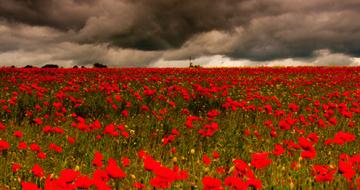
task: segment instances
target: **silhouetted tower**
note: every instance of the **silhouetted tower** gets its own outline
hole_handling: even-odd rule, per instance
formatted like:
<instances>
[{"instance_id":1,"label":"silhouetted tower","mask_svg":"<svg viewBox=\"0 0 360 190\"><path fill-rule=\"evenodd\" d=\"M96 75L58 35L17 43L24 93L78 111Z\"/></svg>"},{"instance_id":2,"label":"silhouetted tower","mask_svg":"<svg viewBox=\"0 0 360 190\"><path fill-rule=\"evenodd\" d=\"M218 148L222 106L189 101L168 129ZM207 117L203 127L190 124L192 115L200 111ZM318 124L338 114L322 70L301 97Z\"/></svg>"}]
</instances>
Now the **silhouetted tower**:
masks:
<instances>
[{"instance_id":1,"label":"silhouetted tower","mask_svg":"<svg viewBox=\"0 0 360 190\"><path fill-rule=\"evenodd\" d=\"M193 67L192 58L191 56L189 59L189 67L192 68Z\"/></svg>"}]
</instances>

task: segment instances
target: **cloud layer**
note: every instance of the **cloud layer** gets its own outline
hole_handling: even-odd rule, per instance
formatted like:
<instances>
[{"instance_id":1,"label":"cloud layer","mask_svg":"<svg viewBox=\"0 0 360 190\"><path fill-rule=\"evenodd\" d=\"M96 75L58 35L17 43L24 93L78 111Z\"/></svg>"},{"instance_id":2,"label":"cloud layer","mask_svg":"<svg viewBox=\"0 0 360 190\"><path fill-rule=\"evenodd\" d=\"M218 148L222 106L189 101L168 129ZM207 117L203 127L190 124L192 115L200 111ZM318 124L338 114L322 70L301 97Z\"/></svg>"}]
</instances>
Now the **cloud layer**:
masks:
<instances>
[{"instance_id":1,"label":"cloud layer","mask_svg":"<svg viewBox=\"0 0 360 190\"><path fill-rule=\"evenodd\" d=\"M97 61L114 66L158 66L162 64L188 63L187 58L192 57L201 64L206 60L208 65L218 64L218 57L225 57L228 63L240 62L244 65L270 65L281 62L287 65L301 64L312 65L336 65L355 65L354 61L360 54L360 23L356 21L360 16L360 2L356 0L339 1L335 0L313 0L309 1L295 0L224 0L220 1L206 0L158 0L154 1L142 0L1 0L0 4L0 58L3 65L11 65L58 63L65 66L78 65L87 65Z\"/></svg>"}]
</instances>

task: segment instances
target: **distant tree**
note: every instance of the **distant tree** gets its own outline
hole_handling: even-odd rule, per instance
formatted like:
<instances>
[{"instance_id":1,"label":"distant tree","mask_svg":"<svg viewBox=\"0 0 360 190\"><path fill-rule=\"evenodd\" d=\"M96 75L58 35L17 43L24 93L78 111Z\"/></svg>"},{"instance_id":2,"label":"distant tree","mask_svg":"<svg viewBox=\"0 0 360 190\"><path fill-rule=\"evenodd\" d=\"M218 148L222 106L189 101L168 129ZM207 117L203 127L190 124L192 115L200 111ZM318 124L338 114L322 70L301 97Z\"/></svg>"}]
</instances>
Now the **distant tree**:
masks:
<instances>
[{"instance_id":1,"label":"distant tree","mask_svg":"<svg viewBox=\"0 0 360 190\"><path fill-rule=\"evenodd\" d=\"M16 68L13 64L11 67L12 68Z\"/></svg>"},{"instance_id":2,"label":"distant tree","mask_svg":"<svg viewBox=\"0 0 360 190\"><path fill-rule=\"evenodd\" d=\"M23 68L33 68L33 66L31 65L27 65Z\"/></svg>"},{"instance_id":3,"label":"distant tree","mask_svg":"<svg viewBox=\"0 0 360 190\"><path fill-rule=\"evenodd\" d=\"M72 67L75 69L77 69L79 67L76 65Z\"/></svg>"},{"instance_id":4,"label":"distant tree","mask_svg":"<svg viewBox=\"0 0 360 190\"><path fill-rule=\"evenodd\" d=\"M87 68L85 66L81 66L81 68Z\"/></svg>"},{"instance_id":5,"label":"distant tree","mask_svg":"<svg viewBox=\"0 0 360 190\"><path fill-rule=\"evenodd\" d=\"M94 63L93 66L93 68L107 68L107 66L103 64L99 63Z\"/></svg>"},{"instance_id":6,"label":"distant tree","mask_svg":"<svg viewBox=\"0 0 360 190\"><path fill-rule=\"evenodd\" d=\"M59 66L55 64L47 64L43 66L41 67L43 68L59 68Z\"/></svg>"}]
</instances>

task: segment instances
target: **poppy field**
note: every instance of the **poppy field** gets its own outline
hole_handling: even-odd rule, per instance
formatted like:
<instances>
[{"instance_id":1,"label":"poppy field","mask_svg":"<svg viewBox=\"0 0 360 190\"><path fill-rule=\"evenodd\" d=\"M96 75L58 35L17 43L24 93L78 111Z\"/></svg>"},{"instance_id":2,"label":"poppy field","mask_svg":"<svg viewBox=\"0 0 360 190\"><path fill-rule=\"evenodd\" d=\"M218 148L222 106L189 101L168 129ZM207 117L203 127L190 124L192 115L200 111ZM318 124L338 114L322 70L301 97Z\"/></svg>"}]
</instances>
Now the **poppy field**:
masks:
<instances>
[{"instance_id":1,"label":"poppy field","mask_svg":"<svg viewBox=\"0 0 360 190\"><path fill-rule=\"evenodd\" d=\"M47 190L60 189L203 189L207 190L226 189L360 189L360 67L296 67L292 68L213 68L153 69L149 68L107 69L33 69L0 68L0 189L43 189Z\"/></svg>"}]
</instances>

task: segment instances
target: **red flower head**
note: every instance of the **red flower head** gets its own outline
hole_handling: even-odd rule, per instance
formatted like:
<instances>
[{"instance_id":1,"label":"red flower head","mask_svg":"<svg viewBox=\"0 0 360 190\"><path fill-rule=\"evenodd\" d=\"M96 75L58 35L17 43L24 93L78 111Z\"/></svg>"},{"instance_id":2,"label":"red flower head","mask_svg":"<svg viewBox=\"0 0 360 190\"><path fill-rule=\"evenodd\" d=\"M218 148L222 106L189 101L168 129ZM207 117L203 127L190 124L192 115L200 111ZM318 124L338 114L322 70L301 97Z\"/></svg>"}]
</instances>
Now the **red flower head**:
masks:
<instances>
[{"instance_id":1,"label":"red flower head","mask_svg":"<svg viewBox=\"0 0 360 190\"><path fill-rule=\"evenodd\" d=\"M236 159L238 160L234 160L233 162L235 165L235 171L233 172L233 176L244 177L249 178L253 178L255 177L253 172L246 162L242 161L244 160Z\"/></svg>"},{"instance_id":2,"label":"red flower head","mask_svg":"<svg viewBox=\"0 0 360 190\"><path fill-rule=\"evenodd\" d=\"M66 183L70 183L74 181L75 181L75 180L80 174L81 173L72 169L63 169L60 173L60 175L58 179L58 180L62 181Z\"/></svg>"},{"instance_id":3,"label":"red flower head","mask_svg":"<svg viewBox=\"0 0 360 190\"><path fill-rule=\"evenodd\" d=\"M44 176L44 172L42 168L37 164L36 163L32 169L32 173L37 177L43 177Z\"/></svg>"},{"instance_id":4,"label":"red flower head","mask_svg":"<svg viewBox=\"0 0 360 190\"><path fill-rule=\"evenodd\" d=\"M42 152L38 152L37 157L41 159L45 159L46 157L46 153Z\"/></svg>"},{"instance_id":5,"label":"red flower head","mask_svg":"<svg viewBox=\"0 0 360 190\"><path fill-rule=\"evenodd\" d=\"M58 153L61 153L62 151L62 147L60 146L55 145L57 144L51 143L49 145L49 149L52 150L53 150Z\"/></svg>"},{"instance_id":6,"label":"red flower head","mask_svg":"<svg viewBox=\"0 0 360 190\"><path fill-rule=\"evenodd\" d=\"M160 188L170 188L172 183L176 180L176 176L177 177L175 172L168 168L163 166L159 166L154 170L153 171L156 176L156 177L151 179L150 182L150 183L153 187Z\"/></svg>"},{"instance_id":7,"label":"red flower head","mask_svg":"<svg viewBox=\"0 0 360 190\"><path fill-rule=\"evenodd\" d=\"M145 156L145 158L143 162L144 162L144 168L149 171L153 171L160 167L161 165L161 163L155 160L150 156Z\"/></svg>"},{"instance_id":8,"label":"red flower head","mask_svg":"<svg viewBox=\"0 0 360 190\"><path fill-rule=\"evenodd\" d=\"M105 169L108 174L111 178L124 178L126 177L126 173L123 172L123 171L118 165L115 159L111 158L109 158L107 167Z\"/></svg>"},{"instance_id":9,"label":"red flower head","mask_svg":"<svg viewBox=\"0 0 360 190\"><path fill-rule=\"evenodd\" d=\"M213 151L213 154L212 155L214 159L218 159L220 156L220 155L217 151Z\"/></svg>"},{"instance_id":10,"label":"red flower head","mask_svg":"<svg viewBox=\"0 0 360 190\"><path fill-rule=\"evenodd\" d=\"M41 151L40 146L38 144L34 143L33 142L30 146L30 149L35 152L37 152Z\"/></svg>"},{"instance_id":11,"label":"red flower head","mask_svg":"<svg viewBox=\"0 0 360 190\"><path fill-rule=\"evenodd\" d=\"M14 136L18 138L22 138L23 137L23 133L22 132L17 130L17 131L14 132Z\"/></svg>"},{"instance_id":12,"label":"red flower head","mask_svg":"<svg viewBox=\"0 0 360 190\"><path fill-rule=\"evenodd\" d=\"M211 160L205 153L202 158L204 164L206 165L210 165L211 164Z\"/></svg>"},{"instance_id":13,"label":"red flower head","mask_svg":"<svg viewBox=\"0 0 360 190\"><path fill-rule=\"evenodd\" d=\"M20 170L21 169L21 165L17 163L13 163L11 169L12 167L12 170L14 173Z\"/></svg>"},{"instance_id":14,"label":"red flower head","mask_svg":"<svg viewBox=\"0 0 360 190\"><path fill-rule=\"evenodd\" d=\"M347 162L343 161L339 161L339 171L347 180L351 181L354 176L356 175L356 170L354 170L352 163L348 161Z\"/></svg>"},{"instance_id":15,"label":"red flower head","mask_svg":"<svg viewBox=\"0 0 360 190\"><path fill-rule=\"evenodd\" d=\"M5 130L6 128L6 126L0 122L0 130Z\"/></svg>"},{"instance_id":16,"label":"red flower head","mask_svg":"<svg viewBox=\"0 0 360 190\"><path fill-rule=\"evenodd\" d=\"M75 138L74 138L70 136L69 137L68 135L67 140L70 144L74 144L75 142Z\"/></svg>"},{"instance_id":17,"label":"red flower head","mask_svg":"<svg viewBox=\"0 0 360 190\"><path fill-rule=\"evenodd\" d=\"M336 172L336 170L329 170L329 166L315 165L311 168L313 169L313 173L315 176L315 181L318 182L322 182L331 181L333 180L333 176Z\"/></svg>"},{"instance_id":18,"label":"red flower head","mask_svg":"<svg viewBox=\"0 0 360 190\"><path fill-rule=\"evenodd\" d=\"M207 176L203 177L202 181L204 188L202 189L207 190L220 190L224 189L222 187L222 183L219 179Z\"/></svg>"},{"instance_id":19,"label":"red flower head","mask_svg":"<svg viewBox=\"0 0 360 190\"><path fill-rule=\"evenodd\" d=\"M272 150L272 154L276 155L277 156L282 155L285 151L285 149L279 144L275 144L275 147L273 151Z\"/></svg>"},{"instance_id":20,"label":"red flower head","mask_svg":"<svg viewBox=\"0 0 360 190\"><path fill-rule=\"evenodd\" d=\"M126 157L122 157L121 160L122 164L124 167L128 167L130 164L130 159Z\"/></svg>"},{"instance_id":21,"label":"red flower head","mask_svg":"<svg viewBox=\"0 0 360 190\"><path fill-rule=\"evenodd\" d=\"M92 162L93 165L98 167L102 167L103 163L102 164L103 156L100 152L95 152L93 161Z\"/></svg>"},{"instance_id":22,"label":"red flower head","mask_svg":"<svg viewBox=\"0 0 360 190\"><path fill-rule=\"evenodd\" d=\"M207 113L207 116L210 118L214 118L219 115L220 115L221 112L218 110L215 109L210 111Z\"/></svg>"},{"instance_id":23,"label":"red flower head","mask_svg":"<svg viewBox=\"0 0 360 190\"><path fill-rule=\"evenodd\" d=\"M299 106L293 103L290 103L288 106L289 109L293 112L297 112L299 110Z\"/></svg>"},{"instance_id":24,"label":"red flower head","mask_svg":"<svg viewBox=\"0 0 360 190\"><path fill-rule=\"evenodd\" d=\"M146 186L140 182L135 182L133 185L134 188L139 189L144 189Z\"/></svg>"},{"instance_id":25,"label":"red flower head","mask_svg":"<svg viewBox=\"0 0 360 190\"><path fill-rule=\"evenodd\" d=\"M76 180L75 182L75 186L78 188L88 189L89 188L94 184L93 180L91 179L87 176L79 176Z\"/></svg>"},{"instance_id":26,"label":"red flower head","mask_svg":"<svg viewBox=\"0 0 360 190\"><path fill-rule=\"evenodd\" d=\"M35 117L34 122L39 125L43 124L43 122L41 118L36 118Z\"/></svg>"},{"instance_id":27,"label":"red flower head","mask_svg":"<svg viewBox=\"0 0 360 190\"><path fill-rule=\"evenodd\" d=\"M127 118L129 116L129 112L127 110L123 110L121 113L123 116Z\"/></svg>"},{"instance_id":28,"label":"red flower head","mask_svg":"<svg viewBox=\"0 0 360 190\"><path fill-rule=\"evenodd\" d=\"M242 190L247 190L248 188L247 182L246 184L242 179L237 177L230 176L224 179L226 180L224 181L225 185L231 187L231 189Z\"/></svg>"},{"instance_id":29,"label":"red flower head","mask_svg":"<svg viewBox=\"0 0 360 190\"><path fill-rule=\"evenodd\" d=\"M22 189L25 190L38 190L41 188L37 188L39 187L35 184L30 182L26 182L24 180L21 184Z\"/></svg>"},{"instance_id":30,"label":"red flower head","mask_svg":"<svg viewBox=\"0 0 360 190\"><path fill-rule=\"evenodd\" d=\"M254 153L252 156L251 165L255 167L256 169L260 169L265 167L272 163L272 160L268 158L269 153L265 152L261 153Z\"/></svg>"},{"instance_id":31,"label":"red flower head","mask_svg":"<svg viewBox=\"0 0 360 190\"><path fill-rule=\"evenodd\" d=\"M6 141L4 140L0 140L0 151L2 151L10 148L10 144Z\"/></svg>"},{"instance_id":32,"label":"red flower head","mask_svg":"<svg viewBox=\"0 0 360 190\"><path fill-rule=\"evenodd\" d=\"M300 146L303 150L302 149L301 155L303 158L307 158L311 159L315 158L316 154L316 151L314 147L313 148L313 143L307 139L303 137L299 137L298 140Z\"/></svg>"}]
</instances>

